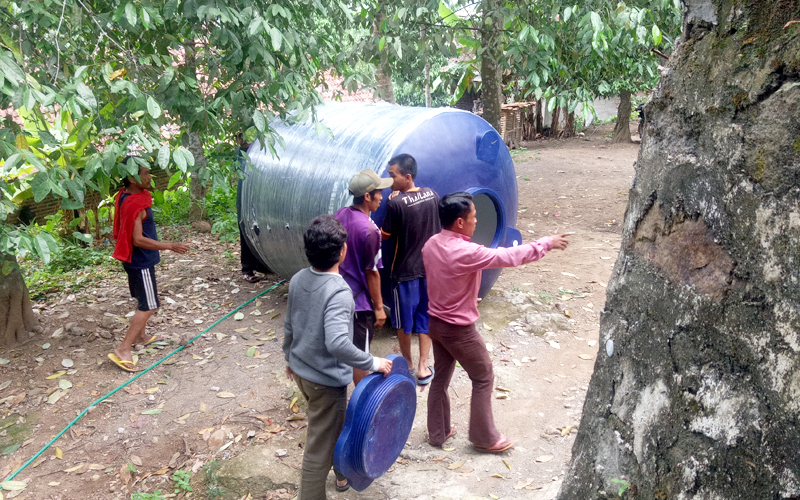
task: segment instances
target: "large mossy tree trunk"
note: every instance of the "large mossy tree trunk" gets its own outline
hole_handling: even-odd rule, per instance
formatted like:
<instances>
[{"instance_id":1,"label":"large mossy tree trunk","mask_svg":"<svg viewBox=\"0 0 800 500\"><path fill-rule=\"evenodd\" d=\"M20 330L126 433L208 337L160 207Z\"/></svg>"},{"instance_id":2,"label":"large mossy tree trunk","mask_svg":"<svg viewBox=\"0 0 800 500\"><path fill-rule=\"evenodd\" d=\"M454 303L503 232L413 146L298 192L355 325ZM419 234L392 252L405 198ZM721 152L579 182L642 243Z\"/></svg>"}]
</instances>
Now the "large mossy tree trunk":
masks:
<instances>
[{"instance_id":1,"label":"large mossy tree trunk","mask_svg":"<svg viewBox=\"0 0 800 500\"><path fill-rule=\"evenodd\" d=\"M612 135L612 143L633 142L630 131L630 117L632 108L631 101L631 91L623 90L620 94L620 102L618 106L617 120Z\"/></svg>"},{"instance_id":2,"label":"large mossy tree trunk","mask_svg":"<svg viewBox=\"0 0 800 500\"><path fill-rule=\"evenodd\" d=\"M632 484L623 498L662 499L800 499L800 492L800 258L800 24L784 25L800 18L800 4L794 1L697 0L684 3L684 37L646 108L649 132L642 142L624 224L622 247L607 290L607 301L601 321L600 349L584 406L581 424L558 500L616 499L621 479Z\"/></svg>"},{"instance_id":3,"label":"large mossy tree trunk","mask_svg":"<svg viewBox=\"0 0 800 500\"><path fill-rule=\"evenodd\" d=\"M33 312L28 289L18 267L14 264L13 269L9 274L0 273L0 346L11 346L28 339L27 332L31 331L36 324L36 319ZM7 267L2 265L8 260L15 264L15 259L11 258L0 257L0 268Z\"/></svg>"}]
</instances>

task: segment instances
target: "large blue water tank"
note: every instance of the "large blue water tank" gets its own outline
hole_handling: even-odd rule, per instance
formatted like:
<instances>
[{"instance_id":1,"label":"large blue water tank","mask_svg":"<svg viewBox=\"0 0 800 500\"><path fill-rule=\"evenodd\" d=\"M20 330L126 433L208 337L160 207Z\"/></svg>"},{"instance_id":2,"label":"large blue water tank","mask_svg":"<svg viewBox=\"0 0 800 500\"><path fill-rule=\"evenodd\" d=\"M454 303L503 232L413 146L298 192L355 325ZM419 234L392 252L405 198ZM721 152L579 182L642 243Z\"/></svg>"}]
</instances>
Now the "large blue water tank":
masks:
<instances>
[{"instance_id":1,"label":"large blue water tank","mask_svg":"<svg viewBox=\"0 0 800 500\"><path fill-rule=\"evenodd\" d=\"M282 144L275 144L277 157L256 142L247 150L255 170L248 171L242 186L242 209L239 215L246 236L260 259L274 272L287 278L308 265L303 252L303 232L312 218L323 213L333 213L352 202L348 187L351 176L369 167L383 177L388 177L388 160L397 154L408 153L416 158L418 165L417 186L433 188L440 196L457 191L468 191L474 195L478 221L473 241L490 247L511 246L521 242L520 232L515 229L518 201L516 175L509 151L496 131L483 119L473 114L455 109L404 107L386 104L354 104L327 104L318 108L318 119L331 133L313 124L293 125L281 123L272 124L282 138ZM483 271L480 295L484 297L499 276L500 270ZM387 188L381 207L371 216L380 228L389 192ZM384 267L389 269L392 247L384 244Z\"/></svg>"}]
</instances>

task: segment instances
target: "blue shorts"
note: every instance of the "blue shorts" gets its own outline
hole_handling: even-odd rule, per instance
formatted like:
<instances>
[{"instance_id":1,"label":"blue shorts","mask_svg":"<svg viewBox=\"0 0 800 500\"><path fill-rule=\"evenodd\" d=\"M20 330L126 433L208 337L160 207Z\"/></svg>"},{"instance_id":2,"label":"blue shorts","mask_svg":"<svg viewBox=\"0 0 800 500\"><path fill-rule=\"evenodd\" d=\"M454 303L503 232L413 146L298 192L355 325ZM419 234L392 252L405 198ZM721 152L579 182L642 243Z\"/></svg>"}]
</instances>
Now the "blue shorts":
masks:
<instances>
[{"instance_id":1,"label":"blue shorts","mask_svg":"<svg viewBox=\"0 0 800 500\"><path fill-rule=\"evenodd\" d=\"M391 320L394 328L404 330L405 334L415 333L428 334L429 329L428 298L426 277L413 280L395 283L392 290L392 297Z\"/></svg>"}]
</instances>

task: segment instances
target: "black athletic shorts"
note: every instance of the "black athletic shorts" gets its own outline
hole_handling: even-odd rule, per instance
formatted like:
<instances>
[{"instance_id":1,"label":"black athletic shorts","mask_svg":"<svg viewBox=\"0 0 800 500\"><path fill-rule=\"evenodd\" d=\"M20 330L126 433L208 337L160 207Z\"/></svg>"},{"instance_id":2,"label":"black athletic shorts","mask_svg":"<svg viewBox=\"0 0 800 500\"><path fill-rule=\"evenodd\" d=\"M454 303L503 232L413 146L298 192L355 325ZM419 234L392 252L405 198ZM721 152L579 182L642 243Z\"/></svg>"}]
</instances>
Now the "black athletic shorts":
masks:
<instances>
[{"instance_id":1,"label":"black athletic shorts","mask_svg":"<svg viewBox=\"0 0 800 500\"><path fill-rule=\"evenodd\" d=\"M369 348L375 335L375 324L376 318L373 311L358 311L355 313L354 324L354 329L353 344L358 348L365 352L370 353Z\"/></svg>"},{"instance_id":2,"label":"black athletic shorts","mask_svg":"<svg viewBox=\"0 0 800 500\"><path fill-rule=\"evenodd\" d=\"M132 269L124 268L128 276L130 295L138 300L138 309L141 311L148 311L158 309L160 305L157 292L155 272L154 267L144 269Z\"/></svg>"}]
</instances>

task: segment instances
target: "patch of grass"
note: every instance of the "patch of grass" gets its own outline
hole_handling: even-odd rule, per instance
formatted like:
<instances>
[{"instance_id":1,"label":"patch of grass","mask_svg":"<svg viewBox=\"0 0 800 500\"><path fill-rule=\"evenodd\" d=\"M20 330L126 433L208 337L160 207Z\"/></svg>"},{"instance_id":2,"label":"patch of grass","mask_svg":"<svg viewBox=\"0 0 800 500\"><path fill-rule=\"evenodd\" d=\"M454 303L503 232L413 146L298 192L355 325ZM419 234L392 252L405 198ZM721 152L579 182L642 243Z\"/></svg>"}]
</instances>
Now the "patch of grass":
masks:
<instances>
[{"instance_id":1,"label":"patch of grass","mask_svg":"<svg viewBox=\"0 0 800 500\"><path fill-rule=\"evenodd\" d=\"M523 147L524 148L520 148L514 149L510 151L512 158L522 155L522 154L527 152L527 149Z\"/></svg>"},{"instance_id":2,"label":"patch of grass","mask_svg":"<svg viewBox=\"0 0 800 500\"><path fill-rule=\"evenodd\" d=\"M174 483L174 493L177 494L192 492L192 488L190 484L192 473L191 471L183 470L178 470L171 477Z\"/></svg>"},{"instance_id":3,"label":"patch of grass","mask_svg":"<svg viewBox=\"0 0 800 500\"><path fill-rule=\"evenodd\" d=\"M35 258L25 258L19 260L20 270L25 278L32 300L44 300L48 294L71 293L79 291L88 285L102 282L107 280L108 274L120 270L116 260L111 257L112 247L108 244L98 247L86 247L63 241L59 253L55 254L51 261L46 266L42 261Z\"/></svg>"},{"instance_id":4,"label":"patch of grass","mask_svg":"<svg viewBox=\"0 0 800 500\"><path fill-rule=\"evenodd\" d=\"M219 479L217 474L220 464L215 460L213 460L205 465L204 465L203 470L205 477L206 494L209 499L217 499L222 497L225 491L219 485Z\"/></svg>"},{"instance_id":5,"label":"patch of grass","mask_svg":"<svg viewBox=\"0 0 800 500\"><path fill-rule=\"evenodd\" d=\"M131 500L166 500L166 497L158 490L156 490L152 493L136 492L131 495Z\"/></svg>"}]
</instances>

